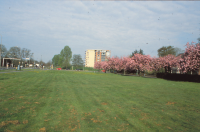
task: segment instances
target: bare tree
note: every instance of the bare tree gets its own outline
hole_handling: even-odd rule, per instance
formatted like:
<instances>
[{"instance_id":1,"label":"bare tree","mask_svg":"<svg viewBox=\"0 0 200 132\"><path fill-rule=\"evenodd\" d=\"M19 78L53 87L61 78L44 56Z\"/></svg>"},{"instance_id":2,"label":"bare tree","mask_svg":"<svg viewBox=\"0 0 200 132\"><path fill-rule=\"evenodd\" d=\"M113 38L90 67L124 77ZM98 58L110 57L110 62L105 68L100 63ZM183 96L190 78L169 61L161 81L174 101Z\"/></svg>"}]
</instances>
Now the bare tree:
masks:
<instances>
[{"instance_id":1,"label":"bare tree","mask_svg":"<svg viewBox=\"0 0 200 132\"><path fill-rule=\"evenodd\" d=\"M0 49L1 47L0 51L1 49L1 56L2 58L6 57L7 53L7 50L5 46L0 44Z\"/></svg>"},{"instance_id":2,"label":"bare tree","mask_svg":"<svg viewBox=\"0 0 200 132\"><path fill-rule=\"evenodd\" d=\"M83 66L83 62L82 58L80 54L77 54L73 55L72 61L72 65L76 67L78 67Z\"/></svg>"},{"instance_id":3,"label":"bare tree","mask_svg":"<svg viewBox=\"0 0 200 132\"><path fill-rule=\"evenodd\" d=\"M46 65L47 67L51 65L52 63L52 61L50 60L46 63L45 67Z\"/></svg>"},{"instance_id":4,"label":"bare tree","mask_svg":"<svg viewBox=\"0 0 200 132\"><path fill-rule=\"evenodd\" d=\"M7 53L7 56L10 58L21 58L20 49L19 47L11 47Z\"/></svg>"},{"instance_id":5,"label":"bare tree","mask_svg":"<svg viewBox=\"0 0 200 132\"><path fill-rule=\"evenodd\" d=\"M32 56L31 50L24 48L21 50L21 54L22 58L27 58L31 57L31 54Z\"/></svg>"}]
</instances>

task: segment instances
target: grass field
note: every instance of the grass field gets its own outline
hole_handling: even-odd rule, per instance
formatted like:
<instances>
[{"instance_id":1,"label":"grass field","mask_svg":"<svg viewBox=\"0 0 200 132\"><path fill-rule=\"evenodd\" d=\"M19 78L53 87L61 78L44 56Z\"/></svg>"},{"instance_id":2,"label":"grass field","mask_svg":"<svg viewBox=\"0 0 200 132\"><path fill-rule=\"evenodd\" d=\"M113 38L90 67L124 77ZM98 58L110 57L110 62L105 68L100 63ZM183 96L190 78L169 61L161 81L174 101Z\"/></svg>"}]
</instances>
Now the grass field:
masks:
<instances>
[{"instance_id":1,"label":"grass field","mask_svg":"<svg viewBox=\"0 0 200 132\"><path fill-rule=\"evenodd\" d=\"M20 70L18 70L14 68L15 69L8 69L0 70L0 74L2 72L9 72L22 71L30 71L39 70L37 69L27 68L23 68Z\"/></svg>"},{"instance_id":2,"label":"grass field","mask_svg":"<svg viewBox=\"0 0 200 132\"><path fill-rule=\"evenodd\" d=\"M0 70L0 74L2 72L12 72L17 70L15 69L3 69L5 70Z\"/></svg>"},{"instance_id":3,"label":"grass field","mask_svg":"<svg viewBox=\"0 0 200 132\"><path fill-rule=\"evenodd\" d=\"M67 132L73 131L80 132L103 132L120 131L133 132L164 131L175 131L179 132L190 131L188 132L200 131L200 83L182 82L168 81L161 79L146 78L129 76L122 76L114 74L97 73L89 72L45 70L44 71L37 70L33 71L29 71L6 73L0 74L0 131L29 132L35 132L44 131L51 132L55 131L62 132L62 131Z\"/></svg>"}]
</instances>

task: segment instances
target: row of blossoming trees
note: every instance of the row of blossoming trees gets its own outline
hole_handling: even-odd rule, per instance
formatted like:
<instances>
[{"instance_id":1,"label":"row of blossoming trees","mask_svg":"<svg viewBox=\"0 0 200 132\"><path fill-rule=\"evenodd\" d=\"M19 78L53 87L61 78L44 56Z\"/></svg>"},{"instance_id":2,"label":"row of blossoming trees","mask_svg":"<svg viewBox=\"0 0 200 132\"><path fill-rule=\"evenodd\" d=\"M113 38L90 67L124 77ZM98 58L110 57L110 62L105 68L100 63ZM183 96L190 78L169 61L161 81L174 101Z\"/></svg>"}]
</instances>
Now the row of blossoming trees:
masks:
<instances>
[{"instance_id":1,"label":"row of blossoming trees","mask_svg":"<svg viewBox=\"0 0 200 132\"><path fill-rule=\"evenodd\" d=\"M190 43L192 44L187 43L186 45L187 47L184 54L177 56L172 55L170 54L166 56L157 58L153 57L149 56L151 55L146 55L136 54L132 57L122 57L120 58L116 57L108 58L108 61L100 62L96 62L94 66L95 69L99 69L110 70L110 69L118 71L128 71L154 71L159 71L159 70L164 68L165 70L165 72L171 72L172 67L179 68L181 73L186 73L192 71L200 70L200 44L193 44L194 42Z\"/></svg>"}]
</instances>

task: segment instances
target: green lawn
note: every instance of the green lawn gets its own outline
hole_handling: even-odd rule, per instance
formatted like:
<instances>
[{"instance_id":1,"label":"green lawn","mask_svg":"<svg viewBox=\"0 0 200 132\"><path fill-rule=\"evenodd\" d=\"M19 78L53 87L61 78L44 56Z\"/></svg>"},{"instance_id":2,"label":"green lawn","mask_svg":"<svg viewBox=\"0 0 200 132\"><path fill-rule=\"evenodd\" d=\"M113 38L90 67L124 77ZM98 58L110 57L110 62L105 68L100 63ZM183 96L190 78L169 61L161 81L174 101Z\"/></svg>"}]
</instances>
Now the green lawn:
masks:
<instances>
[{"instance_id":1,"label":"green lawn","mask_svg":"<svg viewBox=\"0 0 200 132\"><path fill-rule=\"evenodd\" d=\"M2 72L12 72L17 70L15 69L6 69L4 70L0 70L0 74Z\"/></svg>"},{"instance_id":2,"label":"green lawn","mask_svg":"<svg viewBox=\"0 0 200 132\"><path fill-rule=\"evenodd\" d=\"M8 69L0 70L0 74L2 72L9 72L22 71L34 71L39 69L35 69L29 68L31 69L27 68L22 68L21 70L13 69Z\"/></svg>"},{"instance_id":3,"label":"green lawn","mask_svg":"<svg viewBox=\"0 0 200 132\"><path fill-rule=\"evenodd\" d=\"M38 132L44 130L48 132L53 131L68 132L72 131L83 132L123 131L130 132L142 131L146 132L151 131L184 131L200 131L200 83L167 81L162 79L147 78L100 73L71 71L41 70L36 70L34 71L29 71L6 73L0 74L0 131L31 132Z\"/></svg>"}]
</instances>

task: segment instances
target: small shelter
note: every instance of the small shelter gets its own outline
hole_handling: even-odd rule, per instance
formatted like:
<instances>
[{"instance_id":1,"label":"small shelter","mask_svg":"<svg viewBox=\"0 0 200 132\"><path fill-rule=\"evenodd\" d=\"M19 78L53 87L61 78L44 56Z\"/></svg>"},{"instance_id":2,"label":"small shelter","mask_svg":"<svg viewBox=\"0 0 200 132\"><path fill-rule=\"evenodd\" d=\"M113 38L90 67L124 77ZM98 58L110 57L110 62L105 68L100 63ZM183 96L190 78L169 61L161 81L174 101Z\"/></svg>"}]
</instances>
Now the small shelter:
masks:
<instances>
[{"instance_id":1,"label":"small shelter","mask_svg":"<svg viewBox=\"0 0 200 132\"><path fill-rule=\"evenodd\" d=\"M15 67L20 64L21 59L17 58L3 58L2 65L2 67Z\"/></svg>"}]
</instances>

